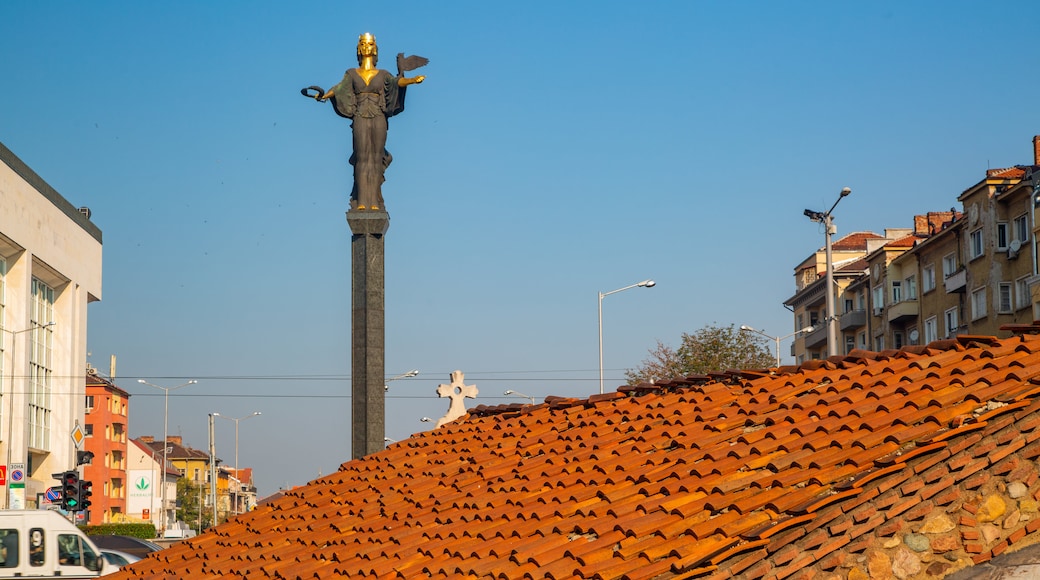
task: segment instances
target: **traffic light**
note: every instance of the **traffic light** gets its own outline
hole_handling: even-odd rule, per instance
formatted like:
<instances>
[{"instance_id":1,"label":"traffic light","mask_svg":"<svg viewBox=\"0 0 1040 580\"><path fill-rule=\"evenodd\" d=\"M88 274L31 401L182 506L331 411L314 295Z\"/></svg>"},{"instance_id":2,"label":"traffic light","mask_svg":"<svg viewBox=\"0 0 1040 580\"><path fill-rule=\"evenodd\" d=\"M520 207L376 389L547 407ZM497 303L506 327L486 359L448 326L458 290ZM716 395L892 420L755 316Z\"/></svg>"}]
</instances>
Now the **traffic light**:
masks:
<instances>
[{"instance_id":1,"label":"traffic light","mask_svg":"<svg viewBox=\"0 0 1040 580\"><path fill-rule=\"evenodd\" d=\"M86 511L91 504L90 497L92 494L91 490L92 482L84 480L79 480L78 485L78 506L76 509L80 511Z\"/></svg>"},{"instance_id":2,"label":"traffic light","mask_svg":"<svg viewBox=\"0 0 1040 580\"><path fill-rule=\"evenodd\" d=\"M79 494L80 496L80 482L78 472L71 469L60 474L54 474L60 476L62 497L61 498L61 509L70 512L78 511L80 503Z\"/></svg>"}]
</instances>

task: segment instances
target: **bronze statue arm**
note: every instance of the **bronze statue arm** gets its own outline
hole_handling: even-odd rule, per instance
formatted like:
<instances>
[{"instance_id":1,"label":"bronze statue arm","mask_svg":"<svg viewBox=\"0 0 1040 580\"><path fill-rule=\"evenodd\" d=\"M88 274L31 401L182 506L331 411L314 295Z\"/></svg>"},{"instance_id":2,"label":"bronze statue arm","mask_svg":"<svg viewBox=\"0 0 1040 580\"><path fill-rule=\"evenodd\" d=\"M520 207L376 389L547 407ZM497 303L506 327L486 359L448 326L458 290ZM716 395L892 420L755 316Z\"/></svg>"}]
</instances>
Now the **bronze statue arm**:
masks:
<instances>
[{"instance_id":1,"label":"bronze statue arm","mask_svg":"<svg viewBox=\"0 0 1040 580\"><path fill-rule=\"evenodd\" d=\"M399 77L397 83L399 87L405 87L411 84L417 84L422 83L425 79L425 75L421 75L411 78Z\"/></svg>"}]
</instances>

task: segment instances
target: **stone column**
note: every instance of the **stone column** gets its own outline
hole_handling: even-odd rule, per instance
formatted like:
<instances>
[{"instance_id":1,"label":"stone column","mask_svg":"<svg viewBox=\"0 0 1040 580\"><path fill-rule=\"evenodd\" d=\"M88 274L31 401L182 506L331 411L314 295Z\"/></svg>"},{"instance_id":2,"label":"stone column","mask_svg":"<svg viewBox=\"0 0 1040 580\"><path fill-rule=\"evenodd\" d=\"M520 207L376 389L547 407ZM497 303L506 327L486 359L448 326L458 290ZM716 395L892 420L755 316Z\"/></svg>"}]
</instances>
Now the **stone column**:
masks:
<instances>
[{"instance_id":1,"label":"stone column","mask_svg":"<svg viewBox=\"0 0 1040 580\"><path fill-rule=\"evenodd\" d=\"M352 373L352 458L357 459L385 448L385 384L384 249L384 235L389 226L389 215L384 211L366 211L352 210L347 213L347 221L352 233L352 340L351 345Z\"/></svg>"}]
</instances>

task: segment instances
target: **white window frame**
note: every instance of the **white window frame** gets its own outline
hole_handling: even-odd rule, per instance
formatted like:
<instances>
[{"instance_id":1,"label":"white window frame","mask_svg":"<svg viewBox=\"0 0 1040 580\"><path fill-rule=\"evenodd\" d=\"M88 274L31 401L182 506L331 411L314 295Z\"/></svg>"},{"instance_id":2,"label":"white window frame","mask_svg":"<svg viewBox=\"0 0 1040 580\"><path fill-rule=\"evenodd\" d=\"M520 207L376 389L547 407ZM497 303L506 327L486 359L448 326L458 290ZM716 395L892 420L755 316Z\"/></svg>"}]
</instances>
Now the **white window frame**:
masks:
<instances>
[{"instance_id":1,"label":"white window frame","mask_svg":"<svg viewBox=\"0 0 1040 580\"><path fill-rule=\"evenodd\" d=\"M916 275L911 275L904 280L906 289L906 300L917 300L917 290Z\"/></svg>"},{"instance_id":2,"label":"white window frame","mask_svg":"<svg viewBox=\"0 0 1040 580\"><path fill-rule=\"evenodd\" d=\"M873 310L875 314L877 314L883 311L885 304L885 294L883 286L877 286L873 288Z\"/></svg>"},{"instance_id":3,"label":"white window frame","mask_svg":"<svg viewBox=\"0 0 1040 580\"><path fill-rule=\"evenodd\" d=\"M1030 276L1023 276L1015 281L1015 300L1016 298L1015 309L1019 310L1030 307L1031 302L1031 293L1030 295L1028 280Z\"/></svg>"},{"instance_id":4,"label":"white window frame","mask_svg":"<svg viewBox=\"0 0 1040 580\"><path fill-rule=\"evenodd\" d=\"M933 316L925 320L924 325L924 340L923 344L928 344L938 339L937 322L937 316Z\"/></svg>"},{"instance_id":5,"label":"white window frame","mask_svg":"<svg viewBox=\"0 0 1040 580\"><path fill-rule=\"evenodd\" d=\"M959 318L958 307L953 307L944 311L944 320L946 336L948 338L953 337L960 327Z\"/></svg>"},{"instance_id":6,"label":"white window frame","mask_svg":"<svg viewBox=\"0 0 1040 580\"><path fill-rule=\"evenodd\" d=\"M987 317L987 288L984 286L974 290L971 293L972 321Z\"/></svg>"},{"instance_id":7,"label":"white window frame","mask_svg":"<svg viewBox=\"0 0 1040 580\"><path fill-rule=\"evenodd\" d=\"M968 253L969 261L982 257L985 253L984 248L983 230L981 227L970 232L968 236Z\"/></svg>"},{"instance_id":8,"label":"white window frame","mask_svg":"<svg viewBox=\"0 0 1040 580\"><path fill-rule=\"evenodd\" d=\"M949 277L957 271L957 262L955 253L949 253L944 256L942 260L942 274L944 279Z\"/></svg>"},{"instance_id":9,"label":"white window frame","mask_svg":"<svg viewBox=\"0 0 1040 580\"><path fill-rule=\"evenodd\" d=\"M29 393L28 410L29 434L28 447L50 452L50 437L52 418L53 329L49 323L54 320L54 306L56 294L53 288L34 276L31 285L31 302L30 323L32 327L29 372Z\"/></svg>"},{"instance_id":10,"label":"white window frame","mask_svg":"<svg viewBox=\"0 0 1040 580\"><path fill-rule=\"evenodd\" d=\"M1009 224L1006 222L998 222L996 225L996 242L995 247L997 251L1007 250L1009 246Z\"/></svg>"},{"instance_id":11,"label":"white window frame","mask_svg":"<svg viewBox=\"0 0 1040 580\"><path fill-rule=\"evenodd\" d=\"M896 304L902 301L902 286L900 281L893 281L891 284L892 304Z\"/></svg>"},{"instance_id":12,"label":"white window frame","mask_svg":"<svg viewBox=\"0 0 1040 580\"><path fill-rule=\"evenodd\" d=\"M1015 218L1013 224L1013 232L1017 240L1023 243L1027 241L1030 237L1028 214L1022 214Z\"/></svg>"},{"instance_id":13,"label":"white window frame","mask_svg":"<svg viewBox=\"0 0 1040 580\"><path fill-rule=\"evenodd\" d=\"M1013 301L1012 282L1001 282L998 284L997 303L997 312L1006 314L1013 312Z\"/></svg>"},{"instance_id":14,"label":"white window frame","mask_svg":"<svg viewBox=\"0 0 1040 580\"><path fill-rule=\"evenodd\" d=\"M926 293L934 290L936 286L935 269L935 264L928 264L922 268L922 293Z\"/></svg>"}]
</instances>

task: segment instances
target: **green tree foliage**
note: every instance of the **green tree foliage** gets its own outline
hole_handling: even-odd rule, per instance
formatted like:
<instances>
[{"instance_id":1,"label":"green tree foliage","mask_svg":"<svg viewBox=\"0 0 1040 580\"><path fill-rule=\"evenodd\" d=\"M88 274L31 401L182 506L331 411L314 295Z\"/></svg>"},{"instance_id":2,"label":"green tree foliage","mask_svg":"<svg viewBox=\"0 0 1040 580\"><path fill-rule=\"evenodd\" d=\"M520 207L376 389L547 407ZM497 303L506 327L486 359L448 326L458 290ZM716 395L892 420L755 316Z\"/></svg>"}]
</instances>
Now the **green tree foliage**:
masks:
<instances>
[{"instance_id":1,"label":"green tree foliage","mask_svg":"<svg viewBox=\"0 0 1040 580\"><path fill-rule=\"evenodd\" d=\"M177 507L176 516L178 521L184 522L193 528L197 528L199 519L200 502L204 488L203 486L195 485L188 477L182 477L177 480ZM209 517L203 513L203 528L209 525Z\"/></svg>"},{"instance_id":2,"label":"green tree foliage","mask_svg":"<svg viewBox=\"0 0 1040 580\"><path fill-rule=\"evenodd\" d=\"M627 370L625 374L630 385L648 382L663 382L696 374L733 369L757 369L775 366L775 357L770 351L765 337L749 332L743 332L731 325L727 326L708 325L691 334L683 333L679 349L674 349L658 341L656 348L649 350L647 357L638 368Z\"/></svg>"}]
</instances>

